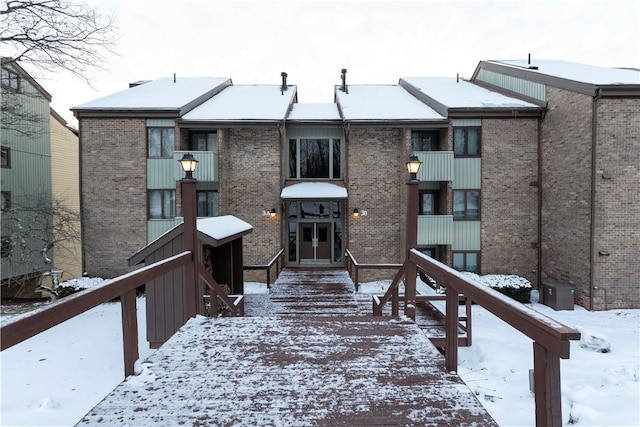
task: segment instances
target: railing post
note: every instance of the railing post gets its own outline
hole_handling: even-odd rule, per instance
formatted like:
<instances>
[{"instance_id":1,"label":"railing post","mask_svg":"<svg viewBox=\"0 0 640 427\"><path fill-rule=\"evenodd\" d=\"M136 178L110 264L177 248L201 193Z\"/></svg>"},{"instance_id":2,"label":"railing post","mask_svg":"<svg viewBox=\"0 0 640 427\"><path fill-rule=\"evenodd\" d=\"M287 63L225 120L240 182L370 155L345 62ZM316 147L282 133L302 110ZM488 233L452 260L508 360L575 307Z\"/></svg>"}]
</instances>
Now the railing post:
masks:
<instances>
[{"instance_id":1,"label":"railing post","mask_svg":"<svg viewBox=\"0 0 640 427\"><path fill-rule=\"evenodd\" d=\"M355 279L354 281L356 293L358 291L359 287L359 270L358 266L355 266Z\"/></svg>"},{"instance_id":2,"label":"railing post","mask_svg":"<svg viewBox=\"0 0 640 427\"><path fill-rule=\"evenodd\" d=\"M397 317L398 317L399 313L399 286L395 286L397 287L393 290L392 299L392 316Z\"/></svg>"},{"instance_id":3,"label":"railing post","mask_svg":"<svg viewBox=\"0 0 640 427\"><path fill-rule=\"evenodd\" d=\"M122 321L123 343L124 365L125 376L135 375L135 362L139 359L138 338L138 331L136 307L136 290L132 289L121 296L121 313Z\"/></svg>"},{"instance_id":4,"label":"railing post","mask_svg":"<svg viewBox=\"0 0 640 427\"><path fill-rule=\"evenodd\" d=\"M545 347L534 341L533 343L534 357L534 384L535 404L536 426L541 427L545 426L549 427L562 426L561 403L560 359L560 357L548 351Z\"/></svg>"},{"instance_id":5,"label":"railing post","mask_svg":"<svg viewBox=\"0 0 640 427\"><path fill-rule=\"evenodd\" d=\"M196 180L192 178L185 178L181 180L182 200L182 204L184 220L183 237L183 250L192 252L192 257L191 262L185 265L185 284L186 314L187 318L195 317L198 312L199 303L198 298L198 289L197 285L196 264L198 255L197 246L196 201Z\"/></svg>"},{"instance_id":6,"label":"railing post","mask_svg":"<svg viewBox=\"0 0 640 427\"><path fill-rule=\"evenodd\" d=\"M271 268L269 265L266 270L267 284L267 288L269 288L271 287L270 272Z\"/></svg>"},{"instance_id":7,"label":"railing post","mask_svg":"<svg viewBox=\"0 0 640 427\"><path fill-rule=\"evenodd\" d=\"M413 175L407 183L408 189L407 220L406 229L406 255L407 263L405 271L405 305L404 307L405 315L415 321L416 311L416 281L417 269L415 263L409 261L409 253L411 249L417 246L417 239L418 203L419 194L418 189L419 182Z\"/></svg>"},{"instance_id":8,"label":"railing post","mask_svg":"<svg viewBox=\"0 0 640 427\"><path fill-rule=\"evenodd\" d=\"M459 300L457 291L449 284L446 290L446 300L445 337L445 367L448 372L457 372L458 356L458 304Z\"/></svg>"}]
</instances>

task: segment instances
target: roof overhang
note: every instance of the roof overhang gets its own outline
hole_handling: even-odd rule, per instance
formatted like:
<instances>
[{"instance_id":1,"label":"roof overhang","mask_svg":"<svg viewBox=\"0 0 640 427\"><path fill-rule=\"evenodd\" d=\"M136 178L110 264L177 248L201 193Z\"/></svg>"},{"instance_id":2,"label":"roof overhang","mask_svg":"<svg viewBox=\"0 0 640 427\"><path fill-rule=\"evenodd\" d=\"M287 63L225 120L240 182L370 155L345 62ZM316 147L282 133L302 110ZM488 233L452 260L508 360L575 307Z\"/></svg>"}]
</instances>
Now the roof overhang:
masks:
<instances>
[{"instance_id":1,"label":"roof overhang","mask_svg":"<svg viewBox=\"0 0 640 427\"><path fill-rule=\"evenodd\" d=\"M338 199L348 199L348 194L347 189L338 185L326 182L300 182L284 187L281 192L281 200L312 200L329 199L333 200Z\"/></svg>"}]
</instances>

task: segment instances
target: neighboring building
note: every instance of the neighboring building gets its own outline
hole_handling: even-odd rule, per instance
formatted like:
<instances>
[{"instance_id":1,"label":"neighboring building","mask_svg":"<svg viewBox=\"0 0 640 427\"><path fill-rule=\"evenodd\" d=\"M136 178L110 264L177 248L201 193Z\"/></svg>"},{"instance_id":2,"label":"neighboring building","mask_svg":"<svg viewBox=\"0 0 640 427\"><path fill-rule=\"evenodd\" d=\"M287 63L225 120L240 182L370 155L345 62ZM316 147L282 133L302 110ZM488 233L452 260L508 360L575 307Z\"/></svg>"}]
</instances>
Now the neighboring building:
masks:
<instances>
[{"instance_id":1,"label":"neighboring building","mask_svg":"<svg viewBox=\"0 0 640 427\"><path fill-rule=\"evenodd\" d=\"M51 109L50 123L51 141L52 197L57 207L54 211L54 222L60 226L54 229L55 253L54 267L63 272L62 280L82 277L82 264L80 210L79 144L78 131L70 127L67 123L55 110Z\"/></svg>"},{"instance_id":2,"label":"neighboring building","mask_svg":"<svg viewBox=\"0 0 640 427\"><path fill-rule=\"evenodd\" d=\"M51 222L50 214L52 185L51 180L50 96L20 65L6 58L2 58L1 92L2 118L0 126L2 163L1 173L2 215L1 241L2 246L1 263L2 296L34 296L35 281L46 268L43 258L39 252L46 244Z\"/></svg>"},{"instance_id":3,"label":"neighboring building","mask_svg":"<svg viewBox=\"0 0 640 427\"><path fill-rule=\"evenodd\" d=\"M404 164L412 153L421 158L418 245L423 251L460 270L525 276L537 286L551 263L543 247L547 211L541 203L558 204L558 199L545 199L544 153L540 162L547 120L553 116L545 99L489 86L486 82L442 78L402 77L397 85L347 85L343 74L343 84L335 87L335 103L298 104L296 86L280 85L235 85L227 78L176 78L137 83L125 91L73 108L80 122L83 231L85 240L84 267L89 274L111 277L127 272L127 257L182 220L178 180L183 176L177 160L188 150L200 161L197 171L199 216L233 215L255 226L244 242L246 264L263 263L284 247L287 266L344 266L344 251L349 248L362 263L398 263L404 259L408 175ZM640 297L624 299L626 306L640 306ZM617 276L630 290L638 284ZM637 100L626 107L637 111ZM578 282L574 282L578 296L582 296ZM637 216L630 219L637 227L640 221Z\"/></svg>"},{"instance_id":4,"label":"neighboring building","mask_svg":"<svg viewBox=\"0 0 640 427\"><path fill-rule=\"evenodd\" d=\"M596 310L619 308L640 307L640 148L640 70L603 68L563 61L538 60L534 61L480 61L472 80L493 90L546 105L546 113L540 129L540 145L539 180L541 191L541 211L540 260L542 280L570 284L575 290L577 302L588 308Z\"/></svg>"}]
</instances>

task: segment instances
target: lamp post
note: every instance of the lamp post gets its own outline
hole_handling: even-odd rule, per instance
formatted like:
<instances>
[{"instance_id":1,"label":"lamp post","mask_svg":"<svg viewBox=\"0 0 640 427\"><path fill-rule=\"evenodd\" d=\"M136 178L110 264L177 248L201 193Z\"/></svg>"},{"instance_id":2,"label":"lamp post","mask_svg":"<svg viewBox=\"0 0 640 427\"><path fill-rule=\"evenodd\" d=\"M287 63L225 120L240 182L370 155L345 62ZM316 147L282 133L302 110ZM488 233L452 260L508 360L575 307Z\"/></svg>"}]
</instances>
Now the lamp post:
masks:
<instances>
[{"instance_id":1,"label":"lamp post","mask_svg":"<svg viewBox=\"0 0 640 427\"><path fill-rule=\"evenodd\" d=\"M198 161L189 153L185 153L179 161L186 176L180 181L182 197L182 202L184 222L183 235L183 250L190 251L192 255L191 262L185 266L185 289L186 311L187 319L195 316L198 312L199 303L198 300L198 284L196 272L196 265L198 253L196 220L197 216L196 207L196 184L197 180L192 176L197 166Z\"/></svg>"},{"instance_id":2,"label":"lamp post","mask_svg":"<svg viewBox=\"0 0 640 427\"><path fill-rule=\"evenodd\" d=\"M409 251L417 245L418 200L419 196L418 189L419 181L416 177L422 163L415 155L412 155L407 163L407 168L410 177L407 183L408 187L407 220L406 227L406 257L409 258ZM406 316L415 320L416 304L416 280L417 270L415 264L409 262L406 263L405 280L405 306L404 311Z\"/></svg>"}]
</instances>

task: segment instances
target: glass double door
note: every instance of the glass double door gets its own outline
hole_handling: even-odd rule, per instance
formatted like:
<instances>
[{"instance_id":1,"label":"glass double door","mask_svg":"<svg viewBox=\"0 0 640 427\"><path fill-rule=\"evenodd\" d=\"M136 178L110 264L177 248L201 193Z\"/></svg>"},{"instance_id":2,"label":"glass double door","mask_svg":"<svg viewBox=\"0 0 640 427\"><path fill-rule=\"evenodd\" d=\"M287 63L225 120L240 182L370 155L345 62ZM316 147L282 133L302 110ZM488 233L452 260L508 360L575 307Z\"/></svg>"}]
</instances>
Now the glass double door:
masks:
<instances>
[{"instance_id":1,"label":"glass double door","mask_svg":"<svg viewBox=\"0 0 640 427\"><path fill-rule=\"evenodd\" d=\"M301 264L331 264L331 223L321 223L315 222L313 223L300 223L299 226L301 235L300 244L300 250L299 255Z\"/></svg>"},{"instance_id":2,"label":"glass double door","mask_svg":"<svg viewBox=\"0 0 640 427\"><path fill-rule=\"evenodd\" d=\"M287 224L289 237L287 242L288 264L293 265L342 264L343 260L343 203L339 201L290 201L288 205L288 220Z\"/></svg>"}]
</instances>

